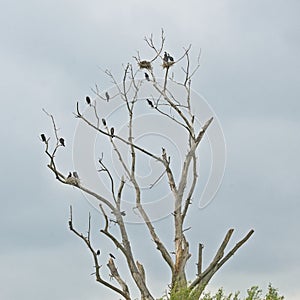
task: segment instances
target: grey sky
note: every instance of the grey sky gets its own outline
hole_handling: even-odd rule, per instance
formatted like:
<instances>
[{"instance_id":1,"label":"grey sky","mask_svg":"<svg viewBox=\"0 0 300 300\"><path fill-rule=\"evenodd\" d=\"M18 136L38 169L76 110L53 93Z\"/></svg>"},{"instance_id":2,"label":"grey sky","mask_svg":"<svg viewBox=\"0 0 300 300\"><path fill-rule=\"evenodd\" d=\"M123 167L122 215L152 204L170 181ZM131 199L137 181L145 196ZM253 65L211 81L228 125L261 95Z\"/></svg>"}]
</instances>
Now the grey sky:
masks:
<instances>
[{"instance_id":1,"label":"grey sky","mask_svg":"<svg viewBox=\"0 0 300 300\"><path fill-rule=\"evenodd\" d=\"M67 229L68 207L73 204L77 227L85 231L88 211L97 217L97 213L78 192L57 183L47 169L42 146L38 138L41 131L51 132L49 121L41 110L42 106L54 114L65 135L69 152L62 157L64 166L72 166L71 146L76 122L72 114L75 102L85 97L96 82L103 90L111 85L98 68L109 68L117 75L121 75L121 64L130 61L138 49L147 52L143 37L152 33L158 38L162 27L166 32L168 50L178 57L184 47L192 42L195 57L202 48L201 67L194 81L194 89L204 95L220 119L226 139L228 153L226 173L221 188L213 202L203 210L194 209L191 215L191 250L194 255L198 241L205 243L205 262L209 262L228 228L232 227L236 229L231 246L251 228L255 229L254 236L223 268L212 281L209 288L213 291L222 285L226 291L244 290L254 284L265 288L270 281L290 300L300 299L299 220L299 154L300 150L299 131L299 90L300 82L299 1L262 0L242 1L179 1L106 1L32 1L0 0L1 7L0 14L0 79L2 114L0 131L2 140L1 171L0 254L0 294L2 299L58 299L71 300L118 299L103 287L97 285L91 275L94 266L87 250ZM141 226L132 227L136 237L137 254L149 269L147 277L157 296L161 295L169 277L164 263L158 271L159 255L145 250L153 246L151 241L145 241L145 232ZM164 229L168 220L159 222L162 236L167 240L168 234ZM194 266L191 262L190 276L194 275ZM113 247L102 239L104 247Z\"/></svg>"}]
</instances>

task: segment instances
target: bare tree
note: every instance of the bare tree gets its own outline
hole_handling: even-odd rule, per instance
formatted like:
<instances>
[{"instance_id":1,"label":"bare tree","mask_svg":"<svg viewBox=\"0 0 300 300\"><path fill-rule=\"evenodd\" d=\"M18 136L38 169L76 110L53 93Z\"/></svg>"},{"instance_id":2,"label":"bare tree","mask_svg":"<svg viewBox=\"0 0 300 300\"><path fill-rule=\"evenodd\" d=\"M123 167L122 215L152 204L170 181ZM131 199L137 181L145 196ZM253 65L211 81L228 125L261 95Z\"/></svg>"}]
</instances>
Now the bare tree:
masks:
<instances>
[{"instance_id":1,"label":"bare tree","mask_svg":"<svg viewBox=\"0 0 300 300\"><path fill-rule=\"evenodd\" d=\"M54 146L44 134L40 135L45 147L45 152L49 159L48 166L60 183L72 186L91 196L98 201L99 208L103 216L104 225L100 232L104 235L122 252L132 278L143 300L155 299L146 281L146 271L142 263L136 260L128 235L128 227L125 221L126 212L122 210L122 204L124 188L128 181L134 186L134 195L135 209L142 219L163 260L169 267L171 276L169 292L164 298L175 299L184 289L186 299L199 299L208 282L219 269L250 237L255 231L251 230L225 254L225 250L232 236L234 229L229 229L211 262L206 269L202 270L202 258L203 244L198 244L198 260L195 278L191 281L187 280L186 269L187 263L191 255L184 227L185 221L193 199L198 180L198 160L196 152L200 143L213 120L212 117L204 121L201 127L197 129L191 103L191 80L200 65L200 54L195 68L191 71L190 62L190 46L184 50L182 56L176 60L165 50L165 37L162 31L159 47L155 45L153 37L145 38L146 43L154 53L153 57L147 60L141 58L139 53L134 57L136 64L127 64L124 68L123 78L120 85L110 71L106 70L106 74L112 81L117 91L115 95L101 93L97 87L93 90L97 97L94 102L87 96L86 101L94 113L94 120L89 119L81 112L79 102L76 106L76 117L90 127L99 135L106 136L122 167L123 173L120 179L114 176L109 165L106 165L104 156L99 160L100 168L106 175L110 183L110 197L105 196L90 189L81 181L80 175L76 172L63 173L55 163L55 157L65 144L64 139L60 136L53 116L45 111L51 119L54 131ZM149 82L157 93L159 97L144 99L144 103L157 114L167 119L174 128L179 127L185 131L187 151L177 180L171 164L172 157L164 147L159 154L140 145L135 141L134 122L135 108L139 98L140 87L143 82ZM147 211L144 206L140 183L136 176L138 159L138 153L161 164L163 171L159 179L165 178L173 200L174 249L169 250L160 238ZM69 229L84 242L92 255L94 261L96 281L117 293L125 299L132 299L131 290L117 268L113 253L106 263L110 273L110 279L104 279L101 273L100 250L95 249L91 241L91 219L89 215L89 225L87 235L81 233L74 228L71 206L70 210ZM103 105L115 98L119 98L125 104L128 116L128 127L127 136L119 135L117 129L107 124L107 120L101 116L96 104L100 100ZM185 99L176 99L169 87L170 82L175 83L185 89ZM177 81L171 73L173 67L179 64L183 64L183 81ZM157 80L155 66L164 73L163 80ZM119 145L125 146L126 151L130 150L130 162L126 158ZM119 228L119 235L111 233L111 221ZM117 284L112 284L111 278L115 279ZM114 215L113 219L108 216L110 212Z\"/></svg>"}]
</instances>

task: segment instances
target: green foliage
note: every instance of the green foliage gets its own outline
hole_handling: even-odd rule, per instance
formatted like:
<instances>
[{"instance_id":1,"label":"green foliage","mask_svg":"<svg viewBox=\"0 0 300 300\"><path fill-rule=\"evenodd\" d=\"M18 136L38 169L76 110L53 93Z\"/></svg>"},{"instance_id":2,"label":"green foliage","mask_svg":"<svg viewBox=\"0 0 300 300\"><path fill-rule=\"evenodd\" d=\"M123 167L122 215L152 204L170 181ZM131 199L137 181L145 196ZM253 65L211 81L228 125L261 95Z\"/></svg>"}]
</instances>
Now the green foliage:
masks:
<instances>
[{"instance_id":1,"label":"green foliage","mask_svg":"<svg viewBox=\"0 0 300 300\"><path fill-rule=\"evenodd\" d=\"M268 293L262 299L262 291L258 286L254 286L247 290L247 296L243 300L280 300L284 300L284 297L279 295L277 289L273 288L271 284L269 284L268 287ZM232 293L228 294L230 295L225 295L225 294L222 288L221 287L216 294L212 296L210 293L205 294L199 299L202 300L242 300L240 297L239 296L240 292ZM181 298L184 299L186 298Z\"/></svg>"},{"instance_id":2,"label":"green foliage","mask_svg":"<svg viewBox=\"0 0 300 300\"><path fill-rule=\"evenodd\" d=\"M170 299L173 300L189 299L189 292L188 288L183 288L178 291L174 292L175 291L171 291ZM197 300L196 298L195 300Z\"/></svg>"},{"instance_id":3,"label":"green foliage","mask_svg":"<svg viewBox=\"0 0 300 300\"><path fill-rule=\"evenodd\" d=\"M261 291L258 286L255 286L251 287L251 288L247 290L247 294L248 294L246 298L244 299L247 300L261 300L262 289Z\"/></svg>"},{"instance_id":4,"label":"green foliage","mask_svg":"<svg viewBox=\"0 0 300 300\"><path fill-rule=\"evenodd\" d=\"M210 293L206 293L199 299L202 300L284 300L284 296L280 296L277 289L273 287L270 283L268 286L268 290L267 294L263 297L262 294L262 290L258 286L254 286L248 289L247 292L246 298L239 298L240 293L239 291L234 293L230 293L229 295L226 295L223 289L224 288L220 288L214 296ZM200 300L197 298L197 299L190 294L190 290L188 288L184 288L179 291L171 292L170 297L164 297L159 300L165 299L172 300Z\"/></svg>"},{"instance_id":5,"label":"green foliage","mask_svg":"<svg viewBox=\"0 0 300 300\"><path fill-rule=\"evenodd\" d=\"M265 297L264 300L284 300L284 296L279 296L278 291L278 290L272 287L271 283L269 283L268 288L268 293Z\"/></svg>"},{"instance_id":6,"label":"green foliage","mask_svg":"<svg viewBox=\"0 0 300 300\"><path fill-rule=\"evenodd\" d=\"M173 300L199 300L199 295L197 296L192 292L190 288L187 287L179 289L175 288L170 292L170 297L166 299Z\"/></svg>"},{"instance_id":7,"label":"green foliage","mask_svg":"<svg viewBox=\"0 0 300 300\"><path fill-rule=\"evenodd\" d=\"M201 297L201 300L239 300L239 297L238 299L239 292L234 293L236 294L230 293L227 297L224 293L223 289L221 288L220 288L217 293L213 296L209 293L203 295L203 297Z\"/></svg>"}]
</instances>

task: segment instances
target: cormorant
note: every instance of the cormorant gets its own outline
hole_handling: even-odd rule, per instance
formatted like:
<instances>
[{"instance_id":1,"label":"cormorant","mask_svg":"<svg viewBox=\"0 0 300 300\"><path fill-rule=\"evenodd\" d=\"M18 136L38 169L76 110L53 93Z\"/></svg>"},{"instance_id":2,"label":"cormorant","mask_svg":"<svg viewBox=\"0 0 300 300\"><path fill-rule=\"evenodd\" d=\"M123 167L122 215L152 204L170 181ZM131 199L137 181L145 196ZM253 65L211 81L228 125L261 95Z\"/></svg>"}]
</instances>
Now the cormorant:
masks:
<instances>
[{"instance_id":1,"label":"cormorant","mask_svg":"<svg viewBox=\"0 0 300 300\"><path fill-rule=\"evenodd\" d=\"M107 91L105 94L105 95L107 102L109 101L110 97Z\"/></svg>"},{"instance_id":2,"label":"cormorant","mask_svg":"<svg viewBox=\"0 0 300 300\"><path fill-rule=\"evenodd\" d=\"M110 130L111 135L113 138L114 134L114 128L113 126Z\"/></svg>"},{"instance_id":3,"label":"cormorant","mask_svg":"<svg viewBox=\"0 0 300 300\"><path fill-rule=\"evenodd\" d=\"M147 99L146 99L150 107L153 108L154 106L151 100Z\"/></svg>"},{"instance_id":4,"label":"cormorant","mask_svg":"<svg viewBox=\"0 0 300 300\"><path fill-rule=\"evenodd\" d=\"M68 177L66 178L68 178L72 177L72 173L70 172L69 171Z\"/></svg>"},{"instance_id":5,"label":"cormorant","mask_svg":"<svg viewBox=\"0 0 300 300\"><path fill-rule=\"evenodd\" d=\"M105 127L106 125L106 121L103 117L102 119L102 122Z\"/></svg>"},{"instance_id":6,"label":"cormorant","mask_svg":"<svg viewBox=\"0 0 300 300\"><path fill-rule=\"evenodd\" d=\"M91 105L91 100L89 96L86 96L86 101L88 105Z\"/></svg>"},{"instance_id":7,"label":"cormorant","mask_svg":"<svg viewBox=\"0 0 300 300\"><path fill-rule=\"evenodd\" d=\"M167 52L164 52L164 56L163 60L167 63L169 58L169 54L168 56Z\"/></svg>"},{"instance_id":8,"label":"cormorant","mask_svg":"<svg viewBox=\"0 0 300 300\"><path fill-rule=\"evenodd\" d=\"M121 211L121 213L120 213L122 216L126 216L126 212L125 211Z\"/></svg>"},{"instance_id":9,"label":"cormorant","mask_svg":"<svg viewBox=\"0 0 300 300\"><path fill-rule=\"evenodd\" d=\"M46 136L43 134L41 134L41 138L43 142L46 142Z\"/></svg>"},{"instance_id":10,"label":"cormorant","mask_svg":"<svg viewBox=\"0 0 300 300\"><path fill-rule=\"evenodd\" d=\"M145 79L148 81L150 81L149 75L145 72L144 75L145 73Z\"/></svg>"},{"instance_id":11,"label":"cormorant","mask_svg":"<svg viewBox=\"0 0 300 300\"><path fill-rule=\"evenodd\" d=\"M111 253L109 253L109 256L114 259L115 259L115 256Z\"/></svg>"},{"instance_id":12,"label":"cormorant","mask_svg":"<svg viewBox=\"0 0 300 300\"><path fill-rule=\"evenodd\" d=\"M73 174L74 177L78 179L79 179L79 177L76 171L74 171Z\"/></svg>"},{"instance_id":13,"label":"cormorant","mask_svg":"<svg viewBox=\"0 0 300 300\"><path fill-rule=\"evenodd\" d=\"M100 254L100 250L97 250L96 255L99 256Z\"/></svg>"},{"instance_id":14,"label":"cormorant","mask_svg":"<svg viewBox=\"0 0 300 300\"><path fill-rule=\"evenodd\" d=\"M174 58L172 56L171 57L169 53L168 56L168 57L171 62L174 62Z\"/></svg>"},{"instance_id":15,"label":"cormorant","mask_svg":"<svg viewBox=\"0 0 300 300\"><path fill-rule=\"evenodd\" d=\"M65 147L65 142L64 138L59 138L59 141L61 145Z\"/></svg>"}]
</instances>

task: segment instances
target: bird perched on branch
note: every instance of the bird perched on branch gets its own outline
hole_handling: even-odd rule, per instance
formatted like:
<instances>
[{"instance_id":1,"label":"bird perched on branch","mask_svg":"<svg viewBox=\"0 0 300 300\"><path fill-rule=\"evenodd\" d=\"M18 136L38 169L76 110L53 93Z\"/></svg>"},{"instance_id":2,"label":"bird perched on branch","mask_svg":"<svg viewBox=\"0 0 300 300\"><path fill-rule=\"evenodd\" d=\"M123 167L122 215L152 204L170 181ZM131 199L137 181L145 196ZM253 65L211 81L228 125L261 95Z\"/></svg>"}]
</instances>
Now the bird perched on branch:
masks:
<instances>
[{"instance_id":1,"label":"bird perched on branch","mask_svg":"<svg viewBox=\"0 0 300 300\"><path fill-rule=\"evenodd\" d=\"M89 105L91 105L91 100L89 96L86 96L86 103Z\"/></svg>"},{"instance_id":2,"label":"bird perched on branch","mask_svg":"<svg viewBox=\"0 0 300 300\"><path fill-rule=\"evenodd\" d=\"M174 58L172 56L171 57L169 53L168 56L168 57L171 62L174 62Z\"/></svg>"},{"instance_id":3,"label":"bird perched on branch","mask_svg":"<svg viewBox=\"0 0 300 300\"><path fill-rule=\"evenodd\" d=\"M147 100L146 98L148 104L152 109L154 106L152 102L152 101L147 98Z\"/></svg>"},{"instance_id":4,"label":"bird perched on branch","mask_svg":"<svg viewBox=\"0 0 300 300\"><path fill-rule=\"evenodd\" d=\"M115 256L111 253L109 253L109 256L113 259L115 259Z\"/></svg>"},{"instance_id":5,"label":"bird perched on branch","mask_svg":"<svg viewBox=\"0 0 300 300\"><path fill-rule=\"evenodd\" d=\"M109 93L107 92L106 91L105 95L107 102L109 101L110 97Z\"/></svg>"},{"instance_id":6,"label":"bird perched on branch","mask_svg":"<svg viewBox=\"0 0 300 300\"><path fill-rule=\"evenodd\" d=\"M163 64L163 68L168 68L174 64L174 59L169 53L165 52L164 51Z\"/></svg>"},{"instance_id":7,"label":"bird perched on branch","mask_svg":"<svg viewBox=\"0 0 300 300\"><path fill-rule=\"evenodd\" d=\"M112 137L114 137L114 128L113 126L110 130L111 136Z\"/></svg>"},{"instance_id":8,"label":"bird perched on branch","mask_svg":"<svg viewBox=\"0 0 300 300\"><path fill-rule=\"evenodd\" d=\"M69 227L69 229L72 230L73 229L73 225L71 220L68 221Z\"/></svg>"},{"instance_id":9,"label":"bird perched on branch","mask_svg":"<svg viewBox=\"0 0 300 300\"><path fill-rule=\"evenodd\" d=\"M46 142L46 138L45 134L41 134L41 136L42 142Z\"/></svg>"},{"instance_id":10,"label":"bird perched on branch","mask_svg":"<svg viewBox=\"0 0 300 300\"><path fill-rule=\"evenodd\" d=\"M150 79L149 75L145 72L144 75L145 73L145 79L148 81L150 81Z\"/></svg>"},{"instance_id":11,"label":"bird perched on branch","mask_svg":"<svg viewBox=\"0 0 300 300\"><path fill-rule=\"evenodd\" d=\"M67 183L72 185L79 186L80 182L80 180L78 176L77 171L76 173L74 170L73 175L70 171L65 181Z\"/></svg>"},{"instance_id":12,"label":"bird perched on branch","mask_svg":"<svg viewBox=\"0 0 300 300\"><path fill-rule=\"evenodd\" d=\"M103 117L102 119L102 122L105 127L106 125L106 121Z\"/></svg>"},{"instance_id":13,"label":"bird perched on branch","mask_svg":"<svg viewBox=\"0 0 300 300\"><path fill-rule=\"evenodd\" d=\"M163 58L164 62L168 63L169 57L168 53L166 52L164 52L164 57Z\"/></svg>"},{"instance_id":14,"label":"bird perched on branch","mask_svg":"<svg viewBox=\"0 0 300 300\"><path fill-rule=\"evenodd\" d=\"M61 145L65 147L65 142L64 138L59 138L59 141Z\"/></svg>"}]
</instances>

